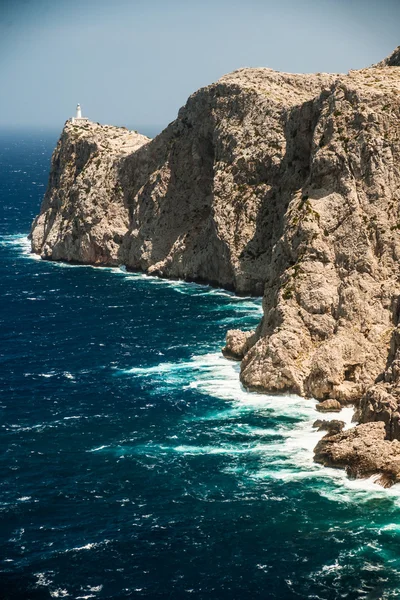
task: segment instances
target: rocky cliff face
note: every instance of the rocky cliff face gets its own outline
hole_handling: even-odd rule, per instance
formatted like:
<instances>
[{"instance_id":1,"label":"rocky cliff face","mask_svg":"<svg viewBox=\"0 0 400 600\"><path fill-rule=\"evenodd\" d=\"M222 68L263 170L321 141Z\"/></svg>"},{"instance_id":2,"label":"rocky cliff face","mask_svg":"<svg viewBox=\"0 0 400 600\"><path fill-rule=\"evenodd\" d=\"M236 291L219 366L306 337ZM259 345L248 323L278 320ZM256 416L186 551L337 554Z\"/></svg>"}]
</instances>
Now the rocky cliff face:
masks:
<instances>
[{"instance_id":1,"label":"rocky cliff face","mask_svg":"<svg viewBox=\"0 0 400 600\"><path fill-rule=\"evenodd\" d=\"M293 193L285 213L283 234L273 248L271 262L285 261L274 280L268 281L264 297L264 319L255 336L259 339L245 355L242 365L242 379L248 386L278 391L293 391L320 399L335 398L342 402L351 402L360 398L386 367L391 337L398 320L398 261L400 256L399 213L400 154L399 135L400 95L400 68L384 67L352 73L334 83L328 96L322 95L322 104L313 131L308 176L302 187Z\"/></svg>"},{"instance_id":2,"label":"rocky cliff face","mask_svg":"<svg viewBox=\"0 0 400 600\"><path fill-rule=\"evenodd\" d=\"M67 122L53 158L49 186L39 216L32 228L32 250L49 259L112 264L119 264L168 277L209 282L244 293L262 294L265 281L275 277L276 268L269 260L273 247L283 234L285 212L293 192L301 187L307 178L313 130L321 101L319 97L323 89L328 91L334 80L333 76L286 75L265 69L243 69L194 94L172 124L152 141L131 132L93 124L77 127Z\"/></svg>"},{"instance_id":3,"label":"rocky cliff face","mask_svg":"<svg viewBox=\"0 0 400 600\"><path fill-rule=\"evenodd\" d=\"M357 402L360 422L384 421L388 439L400 438L399 349L400 168L400 49L376 67L341 75L292 75L265 69L242 69L193 94L172 124L153 140L127 130L90 124L77 127L67 122L54 155L48 190L32 230L32 249L44 258L100 264L122 265L167 277L204 281L248 294L264 294L264 316L256 332L229 331L224 354L242 361L241 380L251 389L297 393L322 400L335 399L342 403Z\"/></svg>"},{"instance_id":4,"label":"rocky cliff face","mask_svg":"<svg viewBox=\"0 0 400 600\"><path fill-rule=\"evenodd\" d=\"M120 263L118 256L121 242L129 226L129 210L123 197L118 179L118 165L121 158L135 151L150 140L146 137L126 129L100 125L92 123L77 126L67 121L52 158L52 164L48 186L39 215L33 223L31 234L32 250L46 259L71 261L84 263L116 265Z\"/></svg>"}]
</instances>

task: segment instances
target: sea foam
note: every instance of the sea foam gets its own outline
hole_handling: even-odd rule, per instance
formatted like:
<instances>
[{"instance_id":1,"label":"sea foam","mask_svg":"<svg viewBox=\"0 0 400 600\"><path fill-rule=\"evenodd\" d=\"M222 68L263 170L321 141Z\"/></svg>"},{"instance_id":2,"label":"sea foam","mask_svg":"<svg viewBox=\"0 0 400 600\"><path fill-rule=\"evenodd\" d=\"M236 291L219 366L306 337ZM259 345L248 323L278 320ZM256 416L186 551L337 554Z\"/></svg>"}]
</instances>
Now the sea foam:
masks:
<instances>
[{"instance_id":1,"label":"sea foam","mask_svg":"<svg viewBox=\"0 0 400 600\"><path fill-rule=\"evenodd\" d=\"M219 352L193 356L189 361L164 362L148 367L136 367L116 372L121 375L155 379L157 393L173 388L192 389L225 402L228 406L214 414L209 412L195 418L199 420L211 421L217 418L221 424L221 435L227 423L248 413L255 414L259 412L276 420L276 428L251 432L254 439L260 438L258 443L243 446L232 444L228 446L189 446L182 444L170 449L177 453L231 454L258 453L263 457L266 465L250 476L254 478L274 478L286 481L297 479L317 479L331 482L329 486L319 486L319 493L330 500L347 502L377 496L388 495L400 504L400 486L385 490L376 484L374 476L364 480L350 481L343 471L321 467L313 462L313 448L324 434L312 428L312 424L319 416L315 410L315 401L292 395L274 396L247 392L239 381L240 364L226 360ZM229 300L229 305L221 304L218 310L233 311L221 320L227 324L240 322L245 313L262 317L262 300L236 296L230 292L213 288L207 285L162 279L142 273L130 273L123 267L99 267L124 278L129 282L145 280L150 285L167 286L184 295L214 295ZM0 246L13 246L26 257L40 259L37 255L31 253L30 240L24 235L10 235L1 237ZM351 407L346 407L340 413L324 414L324 420L338 419L345 421L345 428L351 427L353 414ZM88 265L74 265L56 262L49 264L63 268L99 268ZM243 432L244 424L237 424L237 434ZM275 467L280 464L281 469L267 467L273 458ZM71 373L65 372L65 377L72 378ZM289 425L284 422L285 418L292 421ZM235 431L231 429L230 435L235 435ZM97 451L104 448L96 448L91 451ZM42 376L54 376L50 373ZM270 437L268 443L263 442Z\"/></svg>"}]
</instances>

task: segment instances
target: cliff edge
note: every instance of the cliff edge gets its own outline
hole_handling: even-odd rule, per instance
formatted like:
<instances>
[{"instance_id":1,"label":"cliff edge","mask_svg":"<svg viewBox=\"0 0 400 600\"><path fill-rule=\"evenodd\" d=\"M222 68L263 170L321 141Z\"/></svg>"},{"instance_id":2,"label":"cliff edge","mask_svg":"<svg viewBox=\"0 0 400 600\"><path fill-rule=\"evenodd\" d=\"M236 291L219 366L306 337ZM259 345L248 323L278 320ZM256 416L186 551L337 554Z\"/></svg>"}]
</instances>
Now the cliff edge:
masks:
<instances>
[{"instance_id":1,"label":"cliff edge","mask_svg":"<svg viewBox=\"0 0 400 600\"><path fill-rule=\"evenodd\" d=\"M154 141L128 130L92 124L77 127L67 122L53 157L49 185L39 214L32 227L32 250L46 259L98 264L121 265L166 277L208 282L245 294L263 294L264 316L255 332L228 331L225 355L242 360L241 379L249 389L291 393L356 404L359 422L383 421L385 448L391 447L391 440L400 439L400 328L399 323L400 189L400 48L379 65L344 75L293 75L266 69L240 69L192 95L177 117ZM342 432L318 454L322 463L335 464L333 449L348 432ZM373 431L364 426L363 437Z\"/></svg>"}]
</instances>

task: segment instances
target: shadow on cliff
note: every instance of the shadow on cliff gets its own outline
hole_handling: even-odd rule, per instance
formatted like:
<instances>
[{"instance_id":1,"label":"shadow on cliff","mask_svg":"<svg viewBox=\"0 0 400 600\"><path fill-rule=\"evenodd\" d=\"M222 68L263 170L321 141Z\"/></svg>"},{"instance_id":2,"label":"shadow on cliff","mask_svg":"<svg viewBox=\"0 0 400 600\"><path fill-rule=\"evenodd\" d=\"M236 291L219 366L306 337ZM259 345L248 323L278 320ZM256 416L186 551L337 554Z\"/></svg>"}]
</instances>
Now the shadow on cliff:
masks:
<instances>
[{"instance_id":1,"label":"shadow on cliff","mask_svg":"<svg viewBox=\"0 0 400 600\"><path fill-rule=\"evenodd\" d=\"M271 142L265 153L260 152L256 130L252 132L254 148L251 161L234 155L237 142L234 133L225 130L223 143L224 163L219 164L220 157L216 155L215 143L221 144L218 118L211 109L216 97L232 103L223 107L225 118L232 119L245 112L248 107L238 106L242 100L240 87L236 90L231 87L228 95L225 89L207 90L208 100L201 105L202 98L196 100L201 106L194 120L190 121L190 106L182 109L177 120L170 124L159 136L119 163L117 179L121 184L125 206L129 214L130 226L122 241L118 259L129 268L151 272L157 275L194 281L203 281L247 294L262 295L265 285L276 286L282 272L294 262L293 257L274 250L284 231L285 215L293 194L303 187L309 175L313 133L319 114L320 100L316 99L295 107L281 116L284 143L282 160L276 162L276 149ZM242 250L240 246L241 231L230 231L240 241L231 243L233 252L239 248L239 260L235 266L230 247L217 230L218 215L215 215L214 172L216 164L230 169L233 177L233 206L237 214L229 226L238 228L246 219L247 203L240 190L246 188L251 203L258 202L254 234ZM269 190L260 198L260 192L266 185ZM218 198L220 209L225 200L223 196Z\"/></svg>"},{"instance_id":2,"label":"shadow on cliff","mask_svg":"<svg viewBox=\"0 0 400 600\"><path fill-rule=\"evenodd\" d=\"M128 268L146 271L151 267L151 274L193 281L205 282L229 289L234 289L234 276L230 262L230 253L227 244L219 238L213 218L214 187L214 166L215 156L213 140L214 122L208 113L199 122L209 124L199 132L199 123L193 124L182 115L151 142L120 162L118 178L122 186L125 206L129 212L130 226L119 249L119 258Z\"/></svg>"},{"instance_id":3,"label":"shadow on cliff","mask_svg":"<svg viewBox=\"0 0 400 600\"><path fill-rule=\"evenodd\" d=\"M266 183L270 188L263 198L257 215L255 233L240 255L241 268L252 277L252 273L261 274L262 280L261 294L265 285L271 288L278 288L280 274L295 262L295 257L281 244L278 252L276 251L277 245L283 234L288 207L295 193L300 191L306 183L310 173L310 162L314 130L319 116L320 106L320 99L315 99L293 108L286 114L283 126L285 141L285 152L279 164L266 170L260 169L262 175L256 183Z\"/></svg>"}]
</instances>

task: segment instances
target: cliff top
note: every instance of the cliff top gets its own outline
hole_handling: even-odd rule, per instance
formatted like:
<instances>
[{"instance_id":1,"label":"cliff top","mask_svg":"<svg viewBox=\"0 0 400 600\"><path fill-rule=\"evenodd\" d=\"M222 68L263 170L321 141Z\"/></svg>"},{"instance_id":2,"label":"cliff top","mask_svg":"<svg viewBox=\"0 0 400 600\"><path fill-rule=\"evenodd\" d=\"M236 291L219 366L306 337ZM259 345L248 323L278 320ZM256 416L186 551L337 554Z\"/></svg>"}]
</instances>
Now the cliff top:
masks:
<instances>
[{"instance_id":1,"label":"cliff top","mask_svg":"<svg viewBox=\"0 0 400 600\"><path fill-rule=\"evenodd\" d=\"M283 108L311 100L317 96L325 89L330 89L333 85L342 83L351 87L360 87L364 92L373 92L397 94L400 90L400 70L391 67L400 67L400 45L391 55L379 63L371 67L359 70L353 70L346 74L333 73L295 74L277 71L269 68L241 68L223 76L216 82L195 92L191 97L197 96L203 92L222 85L232 85L265 96L274 102L280 104ZM64 133L101 144L99 149L120 155L131 154L151 139L135 131L131 131L125 128L107 125L102 125L90 121L83 124L78 124L67 121L64 128Z\"/></svg>"},{"instance_id":2,"label":"cliff top","mask_svg":"<svg viewBox=\"0 0 400 600\"><path fill-rule=\"evenodd\" d=\"M67 121L64 127L63 134L70 136L78 141L84 138L88 143L92 141L98 145L99 151L105 151L109 154L113 155L117 154L122 155L133 153L139 148L150 141L150 138L141 134L136 131L132 131L125 128L107 125L103 125L90 121L83 124L78 124Z\"/></svg>"},{"instance_id":3,"label":"cliff top","mask_svg":"<svg viewBox=\"0 0 400 600\"><path fill-rule=\"evenodd\" d=\"M358 70L352 70L347 74L334 73L296 74L281 72L268 68L241 68L223 76L215 83L194 93L193 96L219 85L234 85L263 95L280 104L283 108L316 98L323 89L329 89L336 83L342 83L355 87L361 86L364 92L375 91L383 93L400 91L400 73L398 69L392 67L400 66L400 45L387 59L371 67Z\"/></svg>"},{"instance_id":4,"label":"cliff top","mask_svg":"<svg viewBox=\"0 0 400 600\"><path fill-rule=\"evenodd\" d=\"M340 75L320 73L314 74L294 74L276 71L268 68L243 68L225 75L217 81L217 85L222 84L233 84L252 91L265 95L281 102L282 106L292 105L294 100L296 103L306 101L318 95L322 89L330 87Z\"/></svg>"}]
</instances>

